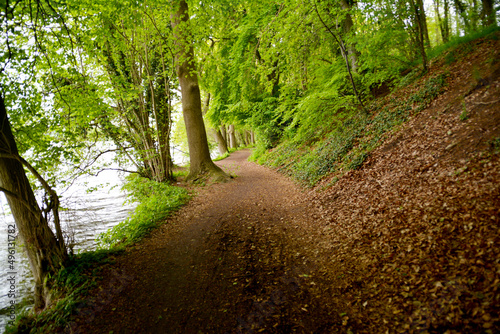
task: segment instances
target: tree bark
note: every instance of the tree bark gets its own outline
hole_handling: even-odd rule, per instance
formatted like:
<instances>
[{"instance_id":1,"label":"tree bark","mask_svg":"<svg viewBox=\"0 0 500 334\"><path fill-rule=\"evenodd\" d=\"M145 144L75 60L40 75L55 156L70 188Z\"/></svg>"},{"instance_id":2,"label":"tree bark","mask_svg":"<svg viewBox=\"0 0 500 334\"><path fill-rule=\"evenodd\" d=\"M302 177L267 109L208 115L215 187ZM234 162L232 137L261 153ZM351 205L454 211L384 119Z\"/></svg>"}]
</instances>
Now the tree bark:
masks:
<instances>
[{"instance_id":1,"label":"tree bark","mask_svg":"<svg viewBox=\"0 0 500 334\"><path fill-rule=\"evenodd\" d=\"M354 23L351 16L350 12L352 5L351 6L347 0L341 0L340 3L342 9L346 11L346 16L342 23L343 35L347 36L352 33L353 33L353 29ZM356 51L354 43L349 42L346 47L348 56L351 66L352 71L357 74L358 64L358 52Z\"/></svg>"},{"instance_id":2,"label":"tree bark","mask_svg":"<svg viewBox=\"0 0 500 334\"><path fill-rule=\"evenodd\" d=\"M221 131L218 129L214 129L214 136L218 145L219 154L222 156L228 152L227 142L226 141L222 135Z\"/></svg>"},{"instance_id":3,"label":"tree bark","mask_svg":"<svg viewBox=\"0 0 500 334\"><path fill-rule=\"evenodd\" d=\"M229 126L228 131L227 131L229 139L229 145L231 149L235 149L238 145L236 138L235 133L234 125L232 124L230 125Z\"/></svg>"},{"instance_id":4,"label":"tree bark","mask_svg":"<svg viewBox=\"0 0 500 334\"><path fill-rule=\"evenodd\" d=\"M352 72L351 66L348 57L348 53L346 49L343 41L340 35L338 37L325 22L322 18L318 10L316 3L314 3L314 8L317 15L322 24L325 28L332 36L340 47L342 55L344 59L348 73L349 78L355 95L360 105L365 112L367 112L360 95L357 90L355 82L353 77Z\"/></svg>"},{"instance_id":5,"label":"tree bark","mask_svg":"<svg viewBox=\"0 0 500 334\"><path fill-rule=\"evenodd\" d=\"M212 133L213 137L218 145L219 155L222 156L227 153L228 153L227 143L225 138L222 134L220 129L215 128L211 128L210 131ZM204 103L204 106L202 112L203 116L205 116L208 111L209 107L211 94L209 93L208 93Z\"/></svg>"},{"instance_id":6,"label":"tree bark","mask_svg":"<svg viewBox=\"0 0 500 334\"><path fill-rule=\"evenodd\" d=\"M415 22L416 30L415 32L416 36L417 46L421 55L423 64L423 72L427 72L428 68L426 51L425 49L425 45L424 28L422 24L422 17L425 17L420 8L419 2L420 0L410 0L410 3L413 9L415 17Z\"/></svg>"},{"instance_id":7,"label":"tree bark","mask_svg":"<svg viewBox=\"0 0 500 334\"><path fill-rule=\"evenodd\" d=\"M494 1L492 0L482 0L482 11L481 15L483 20L483 25L486 26L492 25L496 25L496 14L494 8Z\"/></svg>"},{"instance_id":8,"label":"tree bark","mask_svg":"<svg viewBox=\"0 0 500 334\"><path fill-rule=\"evenodd\" d=\"M465 30L465 32L469 32L471 29L471 24L466 11L466 6L460 1L462 0L454 0L454 3L456 14L463 19ZM457 34L459 34L460 33L458 27L457 28ZM457 27L459 23L457 19Z\"/></svg>"},{"instance_id":9,"label":"tree bark","mask_svg":"<svg viewBox=\"0 0 500 334\"><path fill-rule=\"evenodd\" d=\"M0 154L0 186L5 194L21 238L24 243L30 265L35 281L35 309L42 309L50 304L51 290L51 277L56 274L59 269L63 267L68 258L62 235L57 240L37 202L30 184L26 176L11 129L3 97L0 95ZM57 215L57 209L53 213Z\"/></svg>"},{"instance_id":10,"label":"tree bark","mask_svg":"<svg viewBox=\"0 0 500 334\"><path fill-rule=\"evenodd\" d=\"M188 6L185 0L179 0L175 2L177 6L176 11L171 17L171 22L174 33L174 38L176 46L176 68L181 88L183 114L187 135L190 159L190 172L186 180L196 180L206 174L218 181L225 181L230 177L211 161L207 137L202 115L200 90L197 77L194 53L188 28L189 24L189 19Z\"/></svg>"},{"instance_id":11,"label":"tree bark","mask_svg":"<svg viewBox=\"0 0 500 334\"><path fill-rule=\"evenodd\" d=\"M439 9L440 5L440 1L438 0L434 0L433 3L434 3L434 7L438 22L438 24L440 31L443 43L447 43L449 40L449 5L448 0L444 0L443 3L443 8L444 12L442 18Z\"/></svg>"},{"instance_id":12,"label":"tree bark","mask_svg":"<svg viewBox=\"0 0 500 334\"><path fill-rule=\"evenodd\" d=\"M223 138L226 143L226 147L228 142L227 135L226 127L224 124L220 126L220 132Z\"/></svg>"},{"instance_id":13,"label":"tree bark","mask_svg":"<svg viewBox=\"0 0 500 334\"><path fill-rule=\"evenodd\" d=\"M419 11L419 16L420 24L422 31L423 38L425 46L425 47L429 48L430 46L430 41L429 37L427 24L425 11L424 7L423 0L416 0L416 3L418 7Z\"/></svg>"}]
</instances>

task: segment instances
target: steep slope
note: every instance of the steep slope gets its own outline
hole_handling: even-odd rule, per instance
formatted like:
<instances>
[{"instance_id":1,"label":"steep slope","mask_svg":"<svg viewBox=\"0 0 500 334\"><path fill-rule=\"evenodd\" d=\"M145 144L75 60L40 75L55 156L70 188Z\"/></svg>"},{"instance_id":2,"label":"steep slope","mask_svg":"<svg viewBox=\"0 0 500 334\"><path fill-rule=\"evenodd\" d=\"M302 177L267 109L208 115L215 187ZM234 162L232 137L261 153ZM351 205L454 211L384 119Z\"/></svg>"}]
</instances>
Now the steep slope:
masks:
<instances>
[{"instance_id":1,"label":"steep slope","mask_svg":"<svg viewBox=\"0 0 500 334\"><path fill-rule=\"evenodd\" d=\"M371 152L360 169L335 174L322 181L310 194L315 206L322 212L321 234L322 256L329 259L324 270L329 282L332 302L343 314L345 331L373 333L385 332L478 333L491 333L500 331L500 295L498 291L500 283L500 170L499 166L500 140L500 47L498 37L478 40L462 47L453 57L459 59L448 65L445 57L432 65L430 73L422 81L442 73L446 75L446 88L426 109L414 114L408 122L388 134L383 144ZM410 87L386 97L382 104L412 95Z\"/></svg>"}]
</instances>

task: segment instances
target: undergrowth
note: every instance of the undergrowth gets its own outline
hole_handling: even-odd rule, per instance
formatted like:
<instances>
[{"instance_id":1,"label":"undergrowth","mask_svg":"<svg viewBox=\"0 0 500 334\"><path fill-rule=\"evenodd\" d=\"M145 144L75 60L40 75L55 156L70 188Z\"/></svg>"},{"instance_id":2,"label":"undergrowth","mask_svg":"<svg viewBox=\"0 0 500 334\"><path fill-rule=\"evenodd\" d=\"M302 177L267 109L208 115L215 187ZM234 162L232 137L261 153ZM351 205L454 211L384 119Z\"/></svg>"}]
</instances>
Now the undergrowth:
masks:
<instances>
[{"instance_id":1,"label":"undergrowth","mask_svg":"<svg viewBox=\"0 0 500 334\"><path fill-rule=\"evenodd\" d=\"M91 251L69 256L69 260L65 268L61 269L54 278L54 284L52 288L52 300L54 304L49 308L40 313L36 314L26 309L17 316L14 326L7 326L5 330L7 334L17 334L28 333L32 334L41 333L53 333L58 331L66 325L71 316L84 305L83 301L83 297L87 295L91 288L95 287L99 279L99 275L104 265L113 263L112 256L120 253L120 250L101 250L99 251Z\"/></svg>"},{"instance_id":2,"label":"undergrowth","mask_svg":"<svg viewBox=\"0 0 500 334\"><path fill-rule=\"evenodd\" d=\"M301 144L302 140L300 136L283 142L271 151L255 150L251 160L276 168L295 179L303 185L311 187L328 174L339 173L360 168L368 157L370 152L381 144L384 134L396 128L411 116L425 109L442 90L445 85L446 74L441 74L427 80L416 93L405 99L391 98L387 104L380 106L375 102L370 106L371 114L359 113L352 113L334 127L329 134L319 139L311 146Z\"/></svg>"},{"instance_id":3,"label":"undergrowth","mask_svg":"<svg viewBox=\"0 0 500 334\"><path fill-rule=\"evenodd\" d=\"M122 187L129 192L129 200L139 203L135 210L125 221L102 233L96 239L98 249L111 249L117 246L125 246L139 241L164 220L183 205L189 200L189 195L186 189L169 185L165 183L160 183L134 175L130 175L127 179L128 182Z\"/></svg>"}]
</instances>

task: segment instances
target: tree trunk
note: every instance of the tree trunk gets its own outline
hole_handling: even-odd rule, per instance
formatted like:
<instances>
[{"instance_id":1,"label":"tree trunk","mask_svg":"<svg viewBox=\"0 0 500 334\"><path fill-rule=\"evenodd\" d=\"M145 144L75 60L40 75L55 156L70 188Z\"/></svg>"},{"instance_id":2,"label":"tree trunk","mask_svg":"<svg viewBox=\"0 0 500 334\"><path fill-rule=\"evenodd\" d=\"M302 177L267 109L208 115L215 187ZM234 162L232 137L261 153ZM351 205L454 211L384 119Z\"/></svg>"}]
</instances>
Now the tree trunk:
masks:
<instances>
[{"instance_id":1,"label":"tree trunk","mask_svg":"<svg viewBox=\"0 0 500 334\"><path fill-rule=\"evenodd\" d=\"M176 12L171 16L171 20L176 48L176 68L181 88L183 114L187 135L190 159L190 172L186 180L195 180L206 174L213 176L216 181L226 181L229 177L219 167L215 165L211 159L208 144L207 137L202 115L200 91L197 77L194 53L189 32L189 21L188 6L185 0L178 0Z\"/></svg>"},{"instance_id":2,"label":"tree trunk","mask_svg":"<svg viewBox=\"0 0 500 334\"><path fill-rule=\"evenodd\" d=\"M2 156L0 160L0 186L5 194L21 238L24 243L35 282L35 309L42 309L50 304L51 277L64 265L68 257L62 236L58 241L53 233L37 202L30 184L27 178L19 156L16 143L12 133L3 98L0 95L0 133L0 152ZM56 209L53 214L58 214Z\"/></svg>"},{"instance_id":3,"label":"tree trunk","mask_svg":"<svg viewBox=\"0 0 500 334\"><path fill-rule=\"evenodd\" d=\"M213 137L218 145L219 155L222 156L227 153L228 153L227 143L225 138L222 134L220 129L215 128L211 128L210 131L213 135ZM204 103L204 106L202 112L203 116L208 112L210 100L211 95L208 93Z\"/></svg>"},{"instance_id":4,"label":"tree trunk","mask_svg":"<svg viewBox=\"0 0 500 334\"><path fill-rule=\"evenodd\" d=\"M350 14L351 6L347 0L341 0L340 3L342 9L346 11L346 16L342 23L343 35L347 36L352 33L354 33L353 30L354 23ZM347 56L350 62L352 71L357 74L358 64L358 52L356 51L354 43L350 42L346 45L347 52Z\"/></svg>"},{"instance_id":5,"label":"tree trunk","mask_svg":"<svg viewBox=\"0 0 500 334\"><path fill-rule=\"evenodd\" d=\"M466 11L466 6L460 1L462 0L454 0L455 10L457 14L457 16L460 16L463 20L465 29L464 29L466 33L471 31L471 24ZM461 34L460 33L459 29L457 29L457 35ZM459 22L457 19L457 24L458 26Z\"/></svg>"},{"instance_id":6,"label":"tree trunk","mask_svg":"<svg viewBox=\"0 0 500 334\"><path fill-rule=\"evenodd\" d=\"M316 3L314 3L314 8L317 15L322 24L325 28L332 36L339 46L347 68L349 78L355 95L360 105L365 112L367 112L360 95L357 90L355 82L353 77L352 72L351 66L348 57L348 53L346 49L343 41L340 35L338 37L326 23L322 18L318 10Z\"/></svg>"},{"instance_id":7,"label":"tree trunk","mask_svg":"<svg viewBox=\"0 0 500 334\"><path fill-rule=\"evenodd\" d=\"M225 125L221 125L220 128L220 132L223 138L226 143L226 147L228 142L226 127Z\"/></svg>"},{"instance_id":8,"label":"tree trunk","mask_svg":"<svg viewBox=\"0 0 500 334\"><path fill-rule=\"evenodd\" d=\"M411 5L414 13L415 19L415 24L416 28L415 35L417 43L417 47L422 57L423 67L423 71L427 73L428 67L425 46L424 28L422 24L422 16L425 17L420 9L419 0L410 0Z\"/></svg>"},{"instance_id":9,"label":"tree trunk","mask_svg":"<svg viewBox=\"0 0 500 334\"><path fill-rule=\"evenodd\" d=\"M222 156L227 153L228 153L228 150L227 143L222 135L221 131L216 129L214 129L214 136L218 145L219 154Z\"/></svg>"},{"instance_id":10,"label":"tree trunk","mask_svg":"<svg viewBox=\"0 0 500 334\"><path fill-rule=\"evenodd\" d=\"M227 131L229 139L229 144L231 149L235 149L238 146L236 138L235 133L234 125L232 124L230 125L229 126L228 131Z\"/></svg>"},{"instance_id":11,"label":"tree trunk","mask_svg":"<svg viewBox=\"0 0 500 334\"><path fill-rule=\"evenodd\" d=\"M246 146L248 145L246 141L245 133L241 131L237 131L236 133L237 137L237 140L243 145L241 146Z\"/></svg>"},{"instance_id":12,"label":"tree trunk","mask_svg":"<svg viewBox=\"0 0 500 334\"><path fill-rule=\"evenodd\" d=\"M482 0L482 11L481 15L483 20L483 25L486 26L492 25L496 25L496 14L494 8L494 1L492 0Z\"/></svg>"},{"instance_id":13,"label":"tree trunk","mask_svg":"<svg viewBox=\"0 0 500 334\"><path fill-rule=\"evenodd\" d=\"M425 47L429 48L430 46L430 41L429 37L427 24L425 11L424 7L423 0L416 0L419 11L419 14L420 26L422 30L423 39L424 41Z\"/></svg>"}]
</instances>

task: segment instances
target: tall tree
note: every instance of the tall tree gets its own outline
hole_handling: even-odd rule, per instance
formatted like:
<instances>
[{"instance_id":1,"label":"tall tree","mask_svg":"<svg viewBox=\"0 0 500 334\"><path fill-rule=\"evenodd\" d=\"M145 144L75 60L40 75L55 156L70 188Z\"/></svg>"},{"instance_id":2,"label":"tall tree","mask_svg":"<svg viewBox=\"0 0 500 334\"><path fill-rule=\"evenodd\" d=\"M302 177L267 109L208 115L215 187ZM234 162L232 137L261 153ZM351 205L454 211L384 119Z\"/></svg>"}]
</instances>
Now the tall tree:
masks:
<instances>
[{"instance_id":1,"label":"tall tree","mask_svg":"<svg viewBox=\"0 0 500 334\"><path fill-rule=\"evenodd\" d=\"M482 0L482 9L481 16L483 21L483 25L486 26L492 25L496 25L496 13L494 5L494 0Z\"/></svg>"},{"instance_id":2,"label":"tall tree","mask_svg":"<svg viewBox=\"0 0 500 334\"><path fill-rule=\"evenodd\" d=\"M447 43L449 40L450 31L449 22L450 18L449 17L449 4L448 0L443 0L443 15L442 17L439 10L440 8L440 0L434 0L433 2L436 15L443 43Z\"/></svg>"},{"instance_id":3,"label":"tall tree","mask_svg":"<svg viewBox=\"0 0 500 334\"><path fill-rule=\"evenodd\" d=\"M28 164L19 155L15 139L12 133L3 97L0 97L0 190L4 192L19 231L19 235L24 243L26 251L35 281L35 308L42 309L51 303L51 276L57 273L59 269L63 267L68 257L58 220L58 197L52 190L50 206L43 213L37 202L31 186L23 168ZM57 239L48 224L47 212L52 210L58 233Z\"/></svg>"},{"instance_id":4,"label":"tall tree","mask_svg":"<svg viewBox=\"0 0 500 334\"><path fill-rule=\"evenodd\" d=\"M327 24L320 13L316 2L314 2L314 9L320 21L324 27L330 34L334 39L340 48L343 57L345 62L348 73L348 76L350 80L353 91L360 106L364 109L364 105L359 92L357 86L353 77L353 70L351 64L349 60L349 54L346 47L341 35L333 31L331 27Z\"/></svg>"},{"instance_id":5,"label":"tall tree","mask_svg":"<svg viewBox=\"0 0 500 334\"><path fill-rule=\"evenodd\" d=\"M198 82L196 63L189 25L189 17L188 6L185 0L174 1L175 5L175 11L171 16L171 20L176 48L176 68L179 81L181 88L183 115L188 139L189 152L190 158L190 172L187 178L189 180L195 180L206 174L218 181L226 181L229 177L217 166L212 161L210 155L205 127L202 114L200 90Z\"/></svg>"},{"instance_id":6,"label":"tall tree","mask_svg":"<svg viewBox=\"0 0 500 334\"><path fill-rule=\"evenodd\" d=\"M414 26L414 35L416 42L416 46L422 58L423 70L426 73L428 69L427 59L426 48L426 40L425 36L426 32L426 23L424 26L425 18L425 12L422 11L423 7L421 4L421 0L410 0L410 5L413 10Z\"/></svg>"},{"instance_id":7,"label":"tall tree","mask_svg":"<svg viewBox=\"0 0 500 334\"><path fill-rule=\"evenodd\" d=\"M354 22L352 16L350 12L355 3L347 0L341 0L340 3L341 7L345 12L345 17L342 21L342 27L343 33L348 40L351 36L355 31L354 26ZM354 42L349 42L346 47L351 67L353 72L357 72L358 68L358 53L355 48Z\"/></svg>"}]
</instances>

